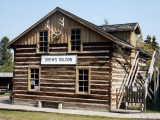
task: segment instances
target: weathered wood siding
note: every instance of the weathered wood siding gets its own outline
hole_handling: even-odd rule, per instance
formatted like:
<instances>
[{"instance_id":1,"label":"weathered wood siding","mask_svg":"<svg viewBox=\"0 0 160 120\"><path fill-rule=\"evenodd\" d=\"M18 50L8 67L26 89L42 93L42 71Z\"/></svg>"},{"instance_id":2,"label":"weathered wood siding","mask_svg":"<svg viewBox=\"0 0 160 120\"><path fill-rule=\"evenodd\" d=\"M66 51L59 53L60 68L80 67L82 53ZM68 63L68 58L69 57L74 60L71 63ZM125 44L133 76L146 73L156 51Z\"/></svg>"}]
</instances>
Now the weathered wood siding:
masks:
<instances>
[{"instance_id":1,"label":"weathered wood siding","mask_svg":"<svg viewBox=\"0 0 160 120\"><path fill-rule=\"evenodd\" d=\"M126 62L120 53L117 49L114 49L113 53L112 62L112 81L111 96L111 108L114 108L115 110L116 106L116 91L117 87L119 89L127 76L128 76L126 68L127 68ZM130 62L130 51L128 50L122 50L126 57L129 62Z\"/></svg>"},{"instance_id":2,"label":"weathered wood siding","mask_svg":"<svg viewBox=\"0 0 160 120\"><path fill-rule=\"evenodd\" d=\"M49 27L55 31L56 32L60 32L58 31L62 28L61 27L58 22L59 22L58 20L63 18L64 16L64 26L60 40L53 39L51 35L48 38L50 39L48 40L50 44L68 43L68 42L70 38L70 28L81 28L82 32L82 40L85 42L106 42L106 39L98 34L98 33L92 30L76 21L69 17L59 12L56 12L56 13L52 15L47 19L41 23L33 29L23 36L13 44L16 45L36 45L37 43L39 31L44 30L44 29L47 30L47 27L46 29L45 25L47 22L48 19L49 21ZM51 32L49 29L49 34L51 34Z\"/></svg>"},{"instance_id":3,"label":"weathered wood siding","mask_svg":"<svg viewBox=\"0 0 160 120\"><path fill-rule=\"evenodd\" d=\"M131 37L130 39L131 33L130 31L121 31L119 32L111 32L109 33L121 39L122 40L123 40L130 43Z\"/></svg>"},{"instance_id":4,"label":"weathered wood siding","mask_svg":"<svg viewBox=\"0 0 160 120\"><path fill-rule=\"evenodd\" d=\"M22 102L24 104L34 104L35 106L36 102L35 102L36 99L61 100L65 102L63 103L63 108L102 110L104 111L109 109L111 99L110 91L111 92L111 63L110 64L111 49L112 43L107 42L83 43L83 53L79 53L77 55L78 56L78 62L76 66L61 66L59 64L58 66L54 66L54 65L46 66L46 65L41 65L40 59L41 60L41 55L39 55L35 53L36 52L36 45L30 45L25 46L23 44L22 46L16 46L15 48L15 58L14 64L16 65L14 66L14 73L15 73L14 80L14 102L20 104ZM90 95L79 95L75 93L75 87L76 87L76 66L85 66L91 67L91 85ZM41 67L40 91L39 92L32 92L28 91L28 68L29 66L40 66ZM62 53L64 55L68 54L68 44L50 44L50 55L61 55Z\"/></svg>"}]
</instances>

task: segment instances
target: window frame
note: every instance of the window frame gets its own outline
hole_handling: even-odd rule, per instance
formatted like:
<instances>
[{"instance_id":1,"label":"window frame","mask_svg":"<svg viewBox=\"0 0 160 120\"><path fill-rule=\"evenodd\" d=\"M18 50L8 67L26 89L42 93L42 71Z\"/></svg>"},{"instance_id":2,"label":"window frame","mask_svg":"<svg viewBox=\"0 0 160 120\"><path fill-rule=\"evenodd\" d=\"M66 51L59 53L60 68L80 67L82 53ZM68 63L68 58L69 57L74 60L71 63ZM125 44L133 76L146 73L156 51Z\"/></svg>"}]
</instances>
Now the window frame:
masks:
<instances>
[{"instance_id":1,"label":"window frame","mask_svg":"<svg viewBox=\"0 0 160 120\"><path fill-rule=\"evenodd\" d=\"M70 27L69 30L68 43L68 53L82 53L83 51L83 37L82 39L83 33L83 29L80 27ZM80 29L81 32L80 37L81 44L80 45L80 51L72 51L71 48L72 47L71 44L71 37L72 33L71 35L72 30L76 29L74 30L79 29Z\"/></svg>"},{"instance_id":2,"label":"window frame","mask_svg":"<svg viewBox=\"0 0 160 120\"><path fill-rule=\"evenodd\" d=\"M89 67L76 67L76 94L78 94L89 95L90 93L90 88L91 74L91 68ZM88 70L88 92L79 92L79 82L78 84L79 80L79 70Z\"/></svg>"},{"instance_id":3,"label":"window frame","mask_svg":"<svg viewBox=\"0 0 160 120\"><path fill-rule=\"evenodd\" d=\"M50 33L48 32L51 32L47 29L42 29L38 31L37 34L37 39L36 52L38 54L48 54L49 52L49 46L50 42L49 44L50 37ZM47 47L47 52L40 52L39 50L39 46L40 36L40 32L45 32L46 30L48 34L47 39L48 37L47 42L48 42Z\"/></svg>"},{"instance_id":4,"label":"window frame","mask_svg":"<svg viewBox=\"0 0 160 120\"><path fill-rule=\"evenodd\" d=\"M41 67L37 66L39 67L29 67L28 70L28 91L40 91L40 85L41 71ZM31 88L31 69L39 69L39 80L38 78L39 82L39 86L38 90L32 89Z\"/></svg>"}]
</instances>

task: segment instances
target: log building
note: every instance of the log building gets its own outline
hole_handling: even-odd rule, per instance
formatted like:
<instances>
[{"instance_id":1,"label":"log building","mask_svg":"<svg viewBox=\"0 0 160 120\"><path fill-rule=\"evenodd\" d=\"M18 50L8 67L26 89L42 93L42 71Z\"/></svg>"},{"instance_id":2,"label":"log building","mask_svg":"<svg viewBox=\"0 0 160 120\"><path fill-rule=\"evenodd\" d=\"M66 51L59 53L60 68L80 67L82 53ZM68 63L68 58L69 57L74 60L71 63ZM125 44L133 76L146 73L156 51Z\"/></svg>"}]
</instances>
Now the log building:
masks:
<instances>
[{"instance_id":1,"label":"log building","mask_svg":"<svg viewBox=\"0 0 160 120\"><path fill-rule=\"evenodd\" d=\"M13 95L14 104L23 104L36 106L38 100L46 100L46 106L47 104L47 100L54 101L62 101L63 109L84 109L106 111L116 107L116 88L120 88L121 85L125 77L128 73L128 69L131 64L137 50L140 50L141 63L142 65L146 63L146 59L151 55L146 52L136 47L136 35L141 33L141 31L138 23L134 23L111 25L98 26L76 16L69 12L58 7L52 11L17 37L8 44L8 47L14 49L14 58Z\"/></svg>"}]
</instances>

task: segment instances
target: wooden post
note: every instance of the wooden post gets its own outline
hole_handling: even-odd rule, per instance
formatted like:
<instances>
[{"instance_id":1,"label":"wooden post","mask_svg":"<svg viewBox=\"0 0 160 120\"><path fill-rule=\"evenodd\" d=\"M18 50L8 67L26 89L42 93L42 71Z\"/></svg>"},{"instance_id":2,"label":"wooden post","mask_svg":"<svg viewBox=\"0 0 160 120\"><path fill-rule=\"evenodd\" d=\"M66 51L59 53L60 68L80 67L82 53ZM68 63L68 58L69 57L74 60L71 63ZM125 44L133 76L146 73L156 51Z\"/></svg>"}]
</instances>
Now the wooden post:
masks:
<instances>
[{"instance_id":1,"label":"wooden post","mask_svg":"<svg viewBox=\"0 0 160 120\"><path fill-rule=\"evenodd\" d=\"M141 98L144 100L144 107L143 112L146 112L146 100L147 96L146 98L146 92L147 92L145 88L144 89L142 88L143 93L144 91L144 96L143 97L145 98Z\"/></svg>"},{"instance_id":2,"label":"wooden post","mask_svg":"<svg viewBox=\"0 0 160 120\"><path fill-rule=\"evenodd\" d=\"M159 59L160 61L159 56L159 49L157 52L157 69L158 67L157 74L157 105L159 106L160 101L159 103L159 96L160 92L159 89L160 91L159 86Z\"/></svg>"},{"instance_id":3,"label":"wooden post","mask_svg":"<svg viewBox=\"0 0 160 120\"><path fill-rule=\"evenodd\" d=\"M157 92L156 89L157 85L156 84L156 55L155 53L154 60L155 58L154 65L154 107L156 107L156 98L157 100L156 93ZM156 50L155 49L155 51L156 51Z\"/></svg>"}]
</instances>

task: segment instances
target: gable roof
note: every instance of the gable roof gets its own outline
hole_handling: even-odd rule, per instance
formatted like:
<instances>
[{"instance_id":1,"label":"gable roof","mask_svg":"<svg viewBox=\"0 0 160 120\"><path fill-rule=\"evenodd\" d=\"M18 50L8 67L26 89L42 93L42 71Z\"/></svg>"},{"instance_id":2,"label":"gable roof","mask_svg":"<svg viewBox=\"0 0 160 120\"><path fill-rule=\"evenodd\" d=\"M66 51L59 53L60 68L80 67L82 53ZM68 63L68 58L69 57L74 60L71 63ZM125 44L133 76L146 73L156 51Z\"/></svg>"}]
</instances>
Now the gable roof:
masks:
<instances>
[{"instance_id":1,"label":"gable roof","mask_svg":"<svg viewBox=\"0 0 160 120\"><path fill-rule=\"evenodd\" d=\"M135 31L136 34L140 34L141 32L140 28L138 23L128 23L124 24L120 24L108 25L103 25L98 27L102 29L106 32L110 32L125 31Z\"/></svg>"},{"instance_id":2,"label":"gable roof","mask_svg":"<svg viewBox=\"0 0 160 120\"><path fill-rule=\"evenodd\" d=\"M22 33L17 37L7 44L7 47L11 47L14 42L15 42L24 35L38 25L45 20L50 16L56 12L58 11L73 19L86 26L102 35L107 38L116 43L120 45L122 45L128 48L134 49L134 48L131 44L124 41L106 32L102 29L100 28L96 25L81 18L73 14L58 7L56 8L52 11L37 22L34 24L29 28Z\"/></svg>"}]
</instances>

